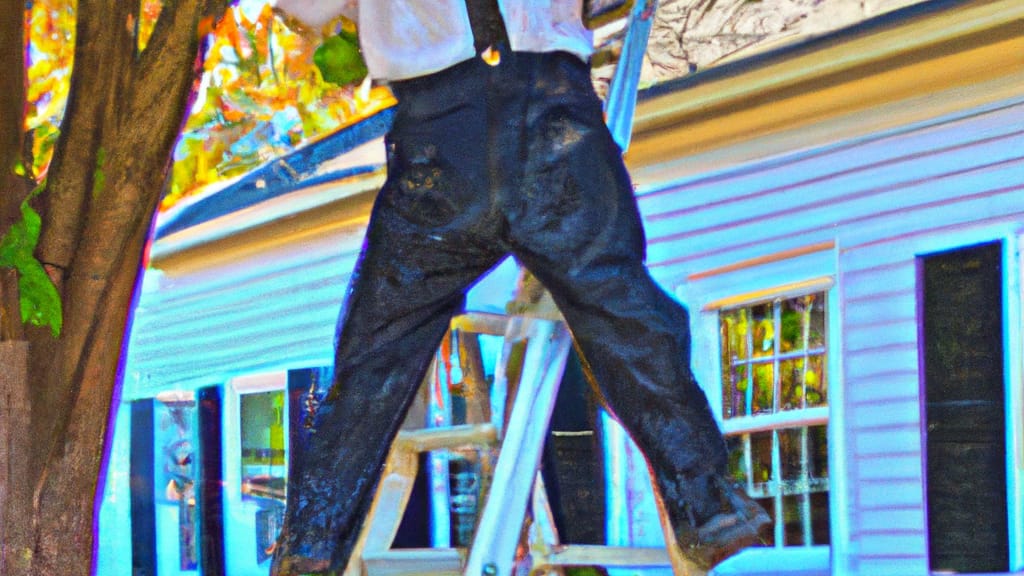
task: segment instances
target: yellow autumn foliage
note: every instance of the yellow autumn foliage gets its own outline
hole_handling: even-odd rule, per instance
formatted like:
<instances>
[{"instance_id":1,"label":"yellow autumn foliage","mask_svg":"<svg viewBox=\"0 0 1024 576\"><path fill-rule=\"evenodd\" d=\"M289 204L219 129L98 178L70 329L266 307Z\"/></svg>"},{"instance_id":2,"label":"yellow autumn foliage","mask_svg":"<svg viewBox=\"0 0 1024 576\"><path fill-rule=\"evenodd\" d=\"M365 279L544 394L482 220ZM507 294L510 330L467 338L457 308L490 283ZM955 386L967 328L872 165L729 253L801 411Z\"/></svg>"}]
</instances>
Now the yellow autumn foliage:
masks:
<instances>
[{"instance_id":1,"label":"yellow autumn foliage","mask_svg":"<svg viewBox=\"0 0 1024 576\"><path fill-rule=\"evenodd\" d=\"M360 98L355 86L337 86L324 82L313 62L314 45L285 26L266 4L252 21L236 5L214 26L206 22L199 33L210 33L200 89L176 149L168 194L162 202L164 209L211 184L253 168L304 143L316 140L392 105L394 101L388 89L375 88ZM74 57L76 0L33 0L25 12L27 94L25 129L32 132L33 156L32 175L38 179L45 177L68 96ZM136 31L138 49L144 51L163 9L164 0L143 0L139 14L123 24ZM352 30L353 23L341 20L335 26Z\"/></svg>"}]
</instances>

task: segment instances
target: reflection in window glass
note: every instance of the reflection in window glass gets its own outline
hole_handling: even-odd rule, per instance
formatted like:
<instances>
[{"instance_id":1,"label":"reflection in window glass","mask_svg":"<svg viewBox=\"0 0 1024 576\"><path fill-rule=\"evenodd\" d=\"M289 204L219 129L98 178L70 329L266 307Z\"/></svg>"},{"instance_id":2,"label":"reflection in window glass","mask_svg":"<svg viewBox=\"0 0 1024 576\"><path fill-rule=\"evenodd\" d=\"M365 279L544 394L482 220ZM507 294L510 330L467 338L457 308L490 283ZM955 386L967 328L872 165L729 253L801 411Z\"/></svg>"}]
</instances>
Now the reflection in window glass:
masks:
<instances>
[{"instance_id":1,"label":"reflection in window glass","mask_svg":"<svg viewBox=\"0 0 1024 576\"><path fill-rule=\"evenodd\" d=\"M260 564L269 558L283 522L287 464L286 457L285 394L282 389L263 392L248 393L240 395L241 490L244 497L259 505L255 515L256 539L256 559Z\"/></svg>"},{"instance_id":2,"label":"reflection in window glass","mask_svg":"<svg viewBox=\"0 0 1024 576\"><path fill-rule=\"evenodd\" d=\"M827 383L823 360L826 354L825 339L824 293L820 293L722 311L720 317L724 417L728 418L827 405Z\"/></svg>"},{"instance_id":3,"label":"reflection in window glass","mask_svg":"<svg viewBox=\"0 0 1024 576\"><path fill-rule=\"evenodd\" d=\"M827 426L801 422L801 411L828 405L825 293L817 293L719 311L723 419L746 418L750 431L734 433L731 438L738 447L730 454L730 476L746 485L750 495L761 503L774 519L775 529L771 539L775 546L807 546L829 544L828 494L829 488ZM774 424L778 419L765 422L764 418L781 413L789 414L785 424Z\"/></svg>"},{"instance_id":4,"label":"reflection in window glass","mask_svg":"<svg viewBox=\"0 0 1024 576\"><path fill-rule=\"evenodd\" d=\"M257 393L243 394L240 401L241 421L242 490L247 496L284 500L285 477L286 471L285 446L286 439L284 421L284 390Z\"/></svg>"},{"instance_id":5,"label":"reflection in window glass","mask_svg":"<svg viewBox=\"0 0 1024 576\"><path fill-rule=\"evenodd\" d=\"M158 397L154 410L158 466L154 484L157 491L156 500L159 505L169 505L177 508L178 523L177 527L180 559L179 566L181 570L195 570L198 564L196 500L196 477L197 472L195 447L196 403L190 393L169 393Z\"/></svg>"}]
</instances>

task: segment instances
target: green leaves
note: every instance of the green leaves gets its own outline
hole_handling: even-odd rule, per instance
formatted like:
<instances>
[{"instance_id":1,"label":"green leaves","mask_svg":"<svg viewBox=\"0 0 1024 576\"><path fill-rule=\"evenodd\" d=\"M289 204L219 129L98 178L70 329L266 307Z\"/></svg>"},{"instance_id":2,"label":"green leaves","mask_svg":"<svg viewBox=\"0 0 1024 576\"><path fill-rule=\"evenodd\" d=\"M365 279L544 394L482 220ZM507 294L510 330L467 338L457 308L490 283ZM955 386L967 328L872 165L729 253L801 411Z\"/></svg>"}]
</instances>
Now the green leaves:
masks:
<instances>
[{"instance_id":1,"label":"green leaves","mask_svg":"<svg viewBox=\"0 0 1024 576\"><path fill-rule=\"evenodd\" d=\"M42 265L33 255L39 239L41 224L40 215L29 205L29 201L43 189L44 185L39 185L21 205L22 219L13 225L7 233L0 241L0 267L9 267L17 270L19 279L21 321L38 326L49 326L55 338L59 336L62 328L62 304L55 286Z\"/></svg>"},{"instance_id":2,"label":"green leaves","mask_svg":"<svg viewBox=\"0 0 1024 576\"><path fill-rule=\"evenodd\" d=\"M346 85L360 82L366 77L368 70L361 54L356 34L342 29L337 35L327 38L324 42L314 53L314 62L320 70L324 80L337 85Z\"/></svg>"}]
</instances>

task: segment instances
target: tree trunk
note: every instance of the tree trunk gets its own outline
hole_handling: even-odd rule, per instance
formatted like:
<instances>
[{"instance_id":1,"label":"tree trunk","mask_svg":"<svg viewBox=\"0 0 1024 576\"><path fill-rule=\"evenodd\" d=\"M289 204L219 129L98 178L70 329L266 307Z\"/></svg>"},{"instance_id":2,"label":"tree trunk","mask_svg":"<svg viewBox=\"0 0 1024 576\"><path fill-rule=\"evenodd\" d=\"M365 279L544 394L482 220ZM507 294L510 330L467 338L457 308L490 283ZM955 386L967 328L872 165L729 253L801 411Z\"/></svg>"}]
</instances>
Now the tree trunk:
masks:
<instances>
[{"instance_id":1,"label":"tree trunk","mask_svg":"<svg viewBox=\"0 0 1024 576\"><path fill-rule=\"evenodd\" d=\"M27 366L28 347L21 324L17 276L12 269L0 268L0 547L0 574L22 574L30 566L31 524L25 520L31 517L32 484L28 472L28 434L29 411ZM15 168L21 163L24 140L23 115L25 96L23 34L24 12L12 4L0 11L0 49L0 238L20 216L19 205L29 192L31 185L27 178L17 175Z\"/></svg>"},{"instance_id":2,"label":"tree trunk","mask_svg":"<svg viewBox=\"0 0 1024 576\"><path fill-rule=\"evenodd\" d=\"M79 0L75 59L70 94L46 188L40 199L43 222L37 256L52 273L64 306L64 327L60 338L54 340L48 329L26 328L29 399L26 476L33 493L16 497L31 504L31 513L15 517L7 505L7 519L31 536L27 550L15 551L29 562L6 566L9 576L48 574L85 575L91 572L94 543L94 504L128 314L150 223L162 190L173 147L189 105L200 61L200 21L223 13L230 0L165 0L163 11L145 51L138 53L132 24L139 13L138 0ZM12 314L11 303L4 303L3 315ZM4 545L8 560L12 553L5 538Z\"/></svg>"},{"instance_id":3,"label":"tree trunk","mask_svg":"<svg viewBox=\"0 0 1024 576\"><path fill-rule=\"evenodd\" d=\"M27 426L29 413L27 388L28 384L27 368L28 346L26 342L6 341L0 343L0 426L0 505L0 542L4 543L3 553L0 557L0 574L17 574L30 566L31 532L27 523L17 522L17 518L28 518L31 514L30 496L33 490L28 480L27 444L24 432Z\"/></svg>"}]
</instances>

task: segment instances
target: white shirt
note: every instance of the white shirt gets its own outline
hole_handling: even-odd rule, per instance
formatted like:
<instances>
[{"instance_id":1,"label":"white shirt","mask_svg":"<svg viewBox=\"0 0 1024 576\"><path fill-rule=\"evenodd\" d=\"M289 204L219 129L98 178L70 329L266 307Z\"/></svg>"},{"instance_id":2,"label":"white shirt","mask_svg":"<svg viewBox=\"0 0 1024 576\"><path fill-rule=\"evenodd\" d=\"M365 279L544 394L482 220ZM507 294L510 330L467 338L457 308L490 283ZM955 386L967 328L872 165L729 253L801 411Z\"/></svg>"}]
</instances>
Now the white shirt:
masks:
<instances>
[{"instance_id":1,"label":"white shirt","mask_svg":"<svg viewBox=\"0 0 1024 576\"><path fill-rule=\"evenodd\" d=\"M425 75L475 57L472 32L465 0L332 0L277 0L277 6L310 25L320 26L341 13L357 21L362 51L372 77L381 80L399 80ZM512 50L528 52L567 51L587 61L593 50L592 34L582 23L582 0L498 0Z\"/></svg>"}]
</instances>

